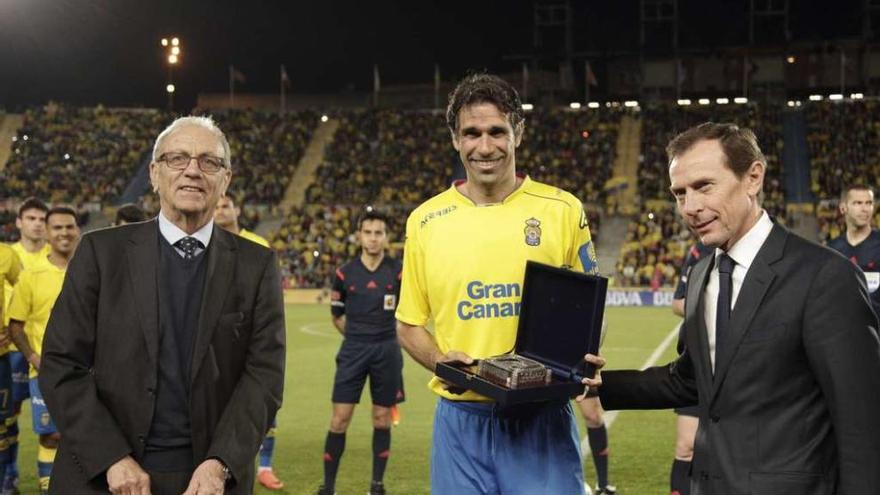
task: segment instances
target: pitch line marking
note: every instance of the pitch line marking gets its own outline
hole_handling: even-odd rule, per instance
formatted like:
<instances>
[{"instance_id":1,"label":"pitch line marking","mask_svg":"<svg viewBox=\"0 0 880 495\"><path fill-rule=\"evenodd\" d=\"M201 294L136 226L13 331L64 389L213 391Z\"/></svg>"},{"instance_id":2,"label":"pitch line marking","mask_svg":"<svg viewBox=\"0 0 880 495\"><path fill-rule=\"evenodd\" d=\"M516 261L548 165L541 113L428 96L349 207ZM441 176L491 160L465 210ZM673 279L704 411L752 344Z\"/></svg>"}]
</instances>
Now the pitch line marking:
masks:
<instances>
[{"instance_id":1,"label":"pitch line marking","mask_svg":"<svg viewBox=\"0 0 880 495\"><path fill-rule=\"evenodd\" d=\"M331 323L309 323L311 324L306 324L299 327L299 331L306 334L315 336L338 339L339 334L333 327Z\"/></svg>"},{"instance_id":2,"label":"pitch line marking","mask_svg":"<svg viewBox=\"0 0 880 495\"><path fill-rule=\"evenodd\" d=\"M640 369L640 371L655 365L663 354L677 337L681 323L678 323L670 332L643 364ZM620 411L611 411L603 413L603 417L606 429L610 429ZM581 452L584 457L590 454L590 450L588 437L586 434L581 441Z\"/></svg>"}]
</instances>

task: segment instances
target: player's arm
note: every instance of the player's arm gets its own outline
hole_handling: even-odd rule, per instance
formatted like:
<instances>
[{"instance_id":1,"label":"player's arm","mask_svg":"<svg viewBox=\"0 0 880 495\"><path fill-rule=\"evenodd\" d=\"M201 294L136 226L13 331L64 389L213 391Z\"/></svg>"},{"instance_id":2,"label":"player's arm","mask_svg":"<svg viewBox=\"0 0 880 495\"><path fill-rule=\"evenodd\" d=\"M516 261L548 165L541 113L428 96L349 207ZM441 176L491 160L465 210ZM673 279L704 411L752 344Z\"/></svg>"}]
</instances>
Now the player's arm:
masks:
<instances>
[{"instance_id":1,"label":"player's arm","mask_svg":"<svg viewBox=\"0 0 880 495\"><path fill-rule=\"evenodd\" d=\"M471 364L474 360L464 352L452 350L444 354L439 348L432 334L423 326L411 325L398 320L397 329L398 340L403 348L418 362L431 372L435 371L437 363L455 361Z\"/></svg>"},{"instance_id":2,"label":"player's arm","mask_svg":"<svg viewBox=\"0 0 880 495\"><path fill-rule=\"evenodd\" d=\"M820 268L808 292L803 319L803 341L809 363L827 404L837 445L839 482L838 489L840 494L880 493L880 430L877 426L877 419L880 415L880 399L876 398L880 386L880 339L878 335L878 321L872 310L864 279L859 269L843 258L832 256Z\"/></svg>"},{"instance_id":3,"label":"player's arm","mask_svg":"<svg viewBox=\"0 0 880 495\"><path fill-rule=\"evenodd\" d=\"M33 365L35 369L39 369L40 365L40 356L30 347L24 328L24 322L16 319L10 319L9 324L9 336L18 349L26 358L31 365ZM5 345L1 340L0 342L0 346L8 345L8 341Z\"/></svg>"},{"instance_id":4,"label":"player's arm","mask_svg":"<svg viewBox=\"0 0 880 495\"><path fill-rule=\"evenodd\" d=\"M345 276L341 269L337 269L333 285L331 291L331 314L332 322L336 329L344 336L346 320L345 315L345 306L347 296L345 282Z\"/></svg>"}]
</instances>

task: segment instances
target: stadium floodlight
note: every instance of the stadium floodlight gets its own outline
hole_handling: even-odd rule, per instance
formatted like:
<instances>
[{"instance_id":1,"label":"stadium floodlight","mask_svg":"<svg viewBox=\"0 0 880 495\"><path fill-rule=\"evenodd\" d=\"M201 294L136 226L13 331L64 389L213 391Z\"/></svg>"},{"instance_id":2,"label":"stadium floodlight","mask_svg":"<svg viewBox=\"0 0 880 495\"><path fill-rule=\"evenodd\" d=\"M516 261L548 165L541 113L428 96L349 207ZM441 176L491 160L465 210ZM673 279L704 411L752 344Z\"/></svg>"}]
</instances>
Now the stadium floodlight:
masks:
<instances>
[{"instance_id":1,"label":"stadium floodlight","mask_svg":"<svg viewBox=\"0 0 880 495\"><path fill-rule=\"evenodd\" d=\"M329 119L330 118L326 115L322 115L320 121L326 123Z\"/></svg>"},{"instance_id":2,"label":"stadium floodlight","mask_svg":"<svg viewBox=\"0 0 880 495\"><path fill-rule=\"evenodd\" d=\"M579 102L571 102L569 105L570 108L576 110L581 108L581 103Z\"/></svg>"},{"instance_id":3,"label":"stadium floodlight","mask_svg":"<svg viewBox=\"0 0 880 495\"><path fill-rule=\"evenodd\" d=\"M598 102L593 101L588 103L588 107L592 109L600 108L600 106L599 102Z\"/></svg>"},{"instance_id":4,"label":"stadium floodlight","mask_svg":"<svg viewBox=\"0 0 880 495\"><path fill-rule=\"evenodd\" d=\"M178 60L178 56L173 54L168 56L168 63L172 65L177 64Z\"/></svg>"},{"instance_id":5,"label":"stadium floodlight","mask_svg":"<svg viewBox=\"0 0 880 495\"><path fill-rule=\"evenodd\" d=\"M175 46L171 48L171 54L174 55L179 55L180 53L180 48L179 46Z\"/></svg>"},{"instance_id":6,"label":"stadium floodlight","mask_svg":"<svg viewBox=\"0 0 880 495\"><path fill-rule=\"evenodd\" d=\"M686 106L691 105L691 100L689 99L678 99L677 101L678 105L682 106Z\"/></svg>"},{"instance_id":7,"label":"stadium floodlight","mask_svg":"<svg viewBox=\"0 0 880 495\"><path fill-rule=\"evenodd\" d=\"M166 38L162 38L161 41L161 46L166 47L168 46L169 42L170 41Z\"/></svg>"},{"instance_id":8,"label":"stadium floodlight","mask_svg":"<svg viewBox=\"0 0 880 495\"><path fill-rule=\"evenodd\" d=\"M843 95L841 94L830 94L829 96L829 100L836 101L842 100L843 99Z\"/></svg>"},{"instance_id":9,"label":"stadium floodlight","mask_svg":"<svg viewBox=\"0 0 880 495\"><path fill-rule=\"evenodd\" d=\"M168 84L166 87L166 92L170 94L175 92L175 86L172 84Z\"/></svg>"},{"instance_id":10,"label":"stadium floodlight","mask_svg":"<svg viewBox=\"0 0 880 495\"><path fill-rule=\"evenodd\" d=\"M23 139L24 141L28 141L29 140L29 136L25 134L24 136L23 134Z\"/></svg>"},{"instance_id":11,"label":"stadium floodlight","mask_svg":"<svg viewBox=\"0 0 880 495\"><path fill-rule=\"evenodd\" d=\"M173 37L171 40L172 47L173 46L178 46L179 44L179 40L177 37Z\"/></svg>"},{"instance_id":12,"label":"stadium floodlight","mask_svg":"<svg viewBox=\"0 0 880 495\"><path fill-rule=\"evenodd\" d=\"M809 98L810 101L820 101L823 99L822 95L818 95L814 94L815 95L810 95Z\"/></svg>"},{"instance_id":13,"label":"stadium floodlight","mask_svg":"<svg viewBox=\"0 0 880 495\"><path fill-rule=\"evenodd\" d=\"M737 97L733 99L736 104L744 104L748 103L748 98L744 97Z\"/></svg>"},{"instance_id":14,"label":"stadium floodlight","mask_svg":"<svg viewBox=\"0 0 880 495\"><path fill-rule=\"evenodd\" d=\"M786 60L788 64L794 64L796 61L796 57L792 55L788 55L790 56L787 56Z\"/></svg>"},{"instance_id":15,"label":"stadium floodlight","mask_svg":"<svg viewBox=\"0 0 880 495\"><path fill-rule=\"evenodd\" d=\"M787 103L788 108L789 107L793 107L795 106L795 102L791 100L790 99Z\"/></svg>"},{"instance_id":16,"label":"stadium floodlight","mask_svg":"<svg viewBox=\"0 0 880 495\"><path fill-rule=\"evenodd\" d=\"M700 98L699 100L698 98L698 103L701 105L709 105L711 101L707 98Z\"/></svg>"},{"instance_id":17,"label":"stadium floodlight","mask_svg":"<svg viewBox=\"0 0 880 495\"><path fill-rule=\"evenodd\" d=\"M850 96L850 98L854 100L857 99L863 99L864 97L863 93L852 93Z\"/></svg>"},{"instance_id":18,"label":"stadium floodlight","mask_svg":"<svg viewBox=\"0 0 880 495\"><path fill-rule=\"evenodd\" d=\"M729 99L727 98L723 98L717 98L716 101L717 104L729 104Z\"/></svg>"},{"instance_id":19,"label":"stadium floodlight","mask_svg":"<svg viewBox=\"0 0 880 495\"><path fill-rule=\"evenodd\" d=\"M522 105L522 109L525 111L530 111L534 109L534 108L533 104L529 103L523 103Z\"/></svg>"},{"instance_id":20,"label":"stadium floodlight","mask_svg":"<svg viewBox=\"0 0 880 495\"><path fill-rule=\"evenodd\" d=\"M630 100L624 102L624 106L627 107L637 107L638 105L638 101Z\"/></svg>"}]
</instances>

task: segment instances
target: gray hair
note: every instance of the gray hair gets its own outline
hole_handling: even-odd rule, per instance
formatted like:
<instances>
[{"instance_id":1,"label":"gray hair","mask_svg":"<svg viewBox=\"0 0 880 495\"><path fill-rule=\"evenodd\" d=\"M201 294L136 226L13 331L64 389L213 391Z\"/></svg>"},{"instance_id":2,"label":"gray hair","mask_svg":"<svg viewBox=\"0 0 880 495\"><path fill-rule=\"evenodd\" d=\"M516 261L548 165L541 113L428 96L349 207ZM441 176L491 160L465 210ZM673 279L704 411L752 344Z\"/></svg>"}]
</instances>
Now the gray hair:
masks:
<instances>
[{"instance_id":1,"label":"gray hair","mask_svg":"<svg viewBox=\"0 0 880 495\"><path fill-rule=\"evenodd\" d=\"M224 151L223 161L231 170L231 153L229 144L227 139L214 120L209 116L187 116L180 117L175 120L158 135L153 148L152 159L154 162L158 159L159 150L164 140L171 134L182 127L190 125L199 126L206 129L216 136L221 143Z\"/></svg>"}]
</instances>

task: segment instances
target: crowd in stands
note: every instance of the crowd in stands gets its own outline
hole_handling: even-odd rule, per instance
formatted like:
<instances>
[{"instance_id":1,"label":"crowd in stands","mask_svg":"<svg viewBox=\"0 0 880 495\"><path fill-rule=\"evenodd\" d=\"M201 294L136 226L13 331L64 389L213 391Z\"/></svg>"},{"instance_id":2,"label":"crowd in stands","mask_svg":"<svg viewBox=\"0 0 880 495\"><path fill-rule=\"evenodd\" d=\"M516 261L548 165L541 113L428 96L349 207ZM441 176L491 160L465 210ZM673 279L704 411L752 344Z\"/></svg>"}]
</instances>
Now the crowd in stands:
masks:
<instances>
[{"instance_id":1,"label":"crowd in stands","mask_svg":"<svg viewBox=\"0 0 880 495\"><path fill-rule=\"evenodd\" d=\"M641 286L653 289L674 287L688 248L693 242L692 237L686 226L681 221L672 205L645 212L630 221L617 265L614 284L618 286L631 287Z\"/></svg>"},{"instance_id":2,"label":"crowd in stands","mask_svg":"<svg viewBox=\"0 0 880 495\"><path fill-rule=\"evenodd\" d=\"M357 217L363 212L363 207L340 205L321 205L314 204L303 207L295 207L289 211L281 227L269 237L269 242L278 254L282 267L282 276L288 288L324 288L330 286L336 269L346 262L354 258L359 252L355 237ZM380 208L389 218L388 232L391 245L390 255L395 256L400 254L406 220L409 210L401 206Z\"/></svg>"},{"instance_id":3,"label":"crowd in stands","mask_svg":"<svg viewBox=\"0 0 880 495\"><path fill-rule=\"evenodd\" d=\"M782 152L783 145L782 130L782 106L776 105L739 104L717 105L694 105L682 106L672 102L647 104L642 114L642 152L640 158L638 183L640 198L644 201L655 199L671 199L669 192L668 165L665 147L674 136L690 127L707 121L722 122L733 122L740 126L751 129L757 136L759 145L767 160L767 171L765 180L763 206L777 220L784 221L785 215Z\"/></svg>"},{"instance_id":4,"label":"crowd in stands","mask_svg":"<svg viewBox=\"0 0 880 495\"><path fill-rule=\"evenodd\" d=\"M845 228L837 207L837 201L844 186L850 184L863 184L873 188L875 192L880 191L880 119L876 112L880 111L880 106L874 99L836 102L809 102L804 105L808 129L806 136L810 154L811 174L811 188L818 201L816 215L819 222L820 240L826 241L839 235Z\"/></svg>"},{"instance_id":5,"label":"crowd in stands","mask_svg":"<svg viewBox=\"0 0 880 495\"><path fill-rule=\"evenodd\" d=\"M51 203L61 202L74 204L99 203L115 200L124 190L135 171L151 148L157 132L171 122L170 114L153 110L121 110L102 107L76 107L51 103L45 106L27 110L23 116L23 124L15 137L12 154L0 177L0 198L22 198L33 195Z\"/></svg>"},{"instance_id":6,"label":"crowd in stands","mask_svg":"<svg viewBox=\"0 0 880 495\"><path fill-rule=\"evenodd\" d=\"M533 179L557 186L570 192L585 203L602 204L604 197L604 187L611 175L615 159L621 117L624 111L620 109L572 110L559 108L533 111L527 114L526 130L521 147L517 152L517 164L520 169L528 173Z\"/></svg>"},{"instance_id":7,"label":"crowd in stands","mask_svg":"<svg viewBox=\"0 0 880 495\"><path fill-rule=\"evenodd\" d=\"M284 113L247 110L225 110L211 115L226 135L231 148L233 177L230 189L236 196L239 204L251 205L258 204L270 205L278 203L282 198L318 122L319 116L313 111L288 112Z\"/></svg>"},{"instance_id":8,"label":"crowd in stands","mask_svg":"<svg viewBox=\"0 0 880 495\"><path fill-rule=\"evenodd\" d=\"M336 204L361 205L373 203L410 205L414 206L449 187L458 161L443 116L437 113L416 111L364 110L358 111L342 112L334 116L340 124L333 141L326 151L326 161L317 169L315 182L307 190L306 203L327 205Z\"/></svg>"}]
</instances>

